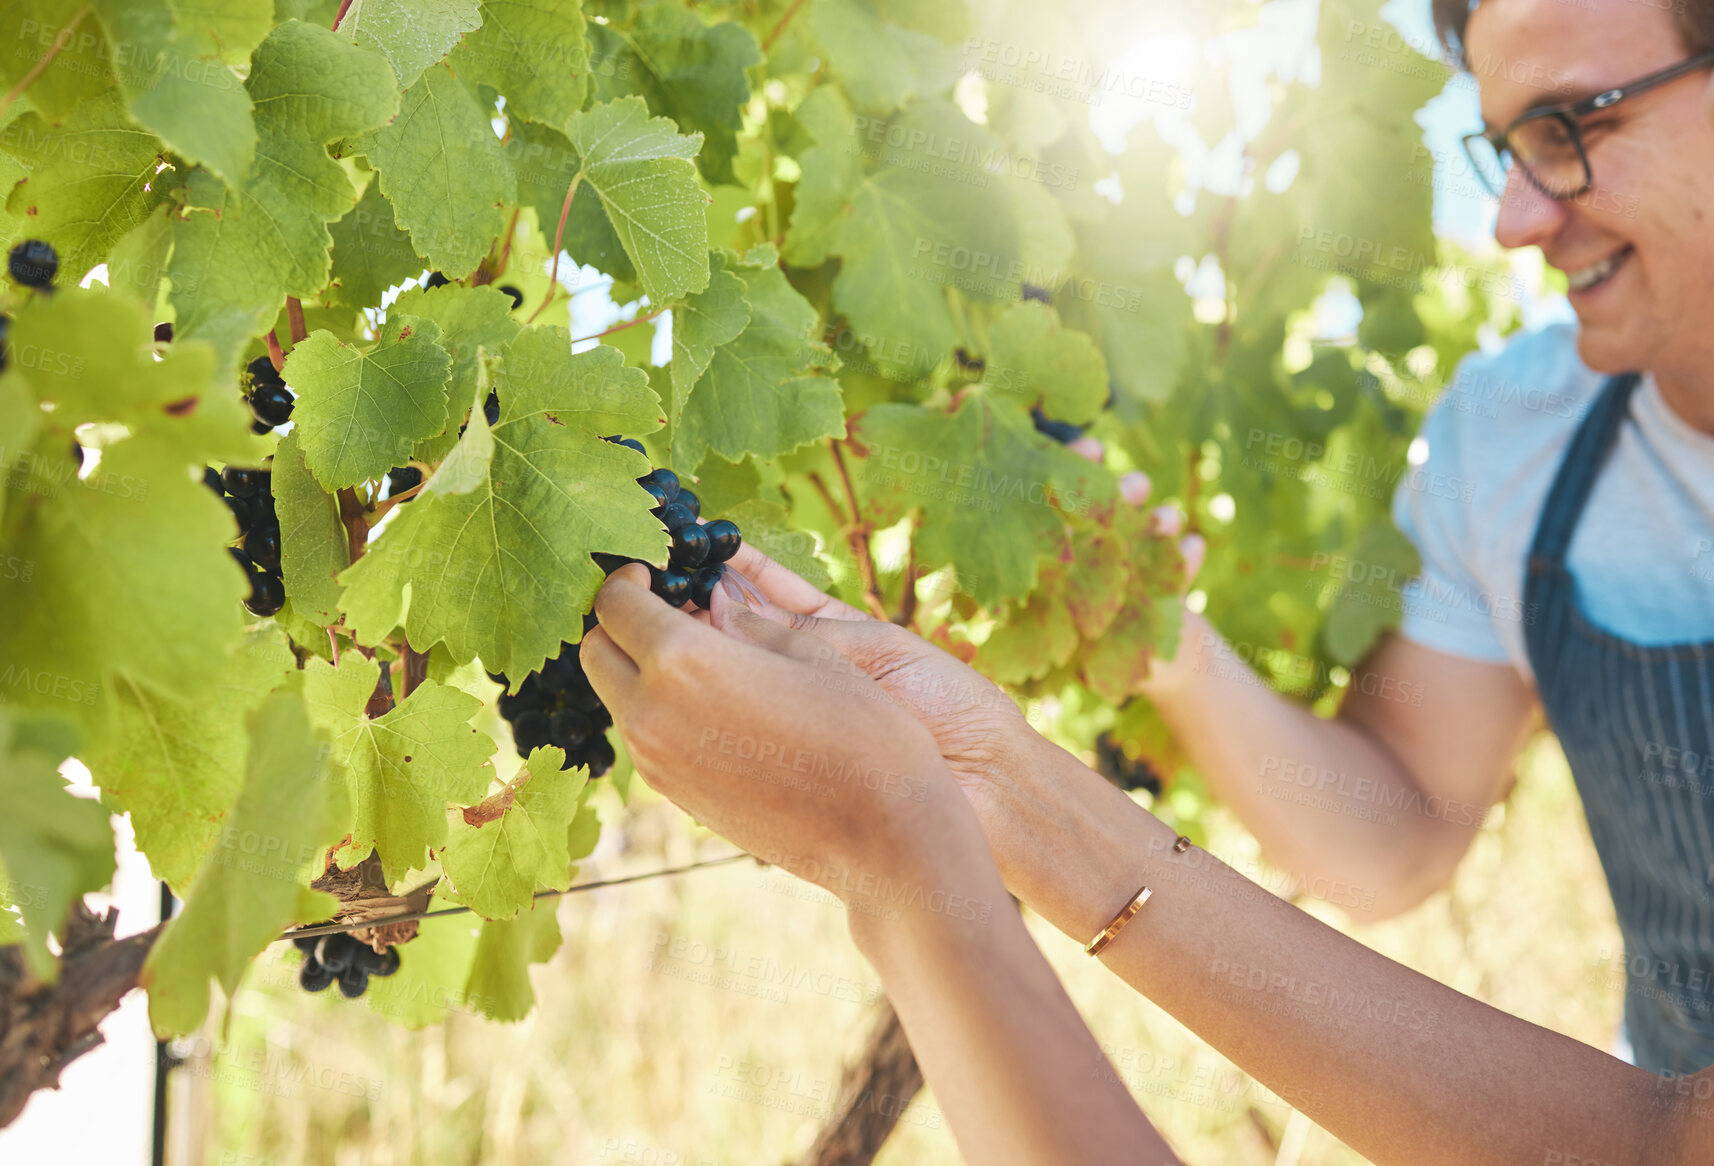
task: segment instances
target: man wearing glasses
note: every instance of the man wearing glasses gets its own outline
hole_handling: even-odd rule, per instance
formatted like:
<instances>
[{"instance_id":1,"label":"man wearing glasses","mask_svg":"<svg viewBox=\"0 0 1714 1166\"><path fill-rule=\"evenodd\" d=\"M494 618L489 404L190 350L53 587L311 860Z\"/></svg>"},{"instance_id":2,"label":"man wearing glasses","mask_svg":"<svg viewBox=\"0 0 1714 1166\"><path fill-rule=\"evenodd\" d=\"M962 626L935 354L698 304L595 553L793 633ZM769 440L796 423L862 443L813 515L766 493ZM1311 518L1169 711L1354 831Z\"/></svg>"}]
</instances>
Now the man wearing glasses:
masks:
<instances>
[{"instance_id":1,"label":"man wearing glasses","mask_svg":"<svg viewBox=\"0 0 1714 1166\"><path fill-rule=\"evenodd\" d=\"M1231 676L1230 656L1209 624L1190 614L1180 658L1157 669L1146 689L1203 771L1276 860L1307 880L1372 889L1375 916L1402 912L1446 883L1490 808L1506 793L1511 764L1540 704L1570 759L1626 943L1626 1035L1635 1064L1658 1073L1688 1073L1714 1064L1714 83L1714 0L1638 3L1633 0L1433 0L1441 36L1475 71L1486 129L1466 141L1472 162L1499 201L1497 237L1506 247L1537 247L1566 277L1577 322L1521 336L1498 355L1470 358L1447 397L1474 391L1494 409L1436 408L1425 426L1428 479L1472 482L1472 492L1399 489L1394 516L1422 553L1423 577L1408 590L1404 626L1367 659L1334 721ZM1542 67L1518 76L1484 62L1524 60ZM1546 75L1566 82L1550 93L1528 83ZM1293 800L1310 783L1318 797Z\"/></svg>"}]
</instances>

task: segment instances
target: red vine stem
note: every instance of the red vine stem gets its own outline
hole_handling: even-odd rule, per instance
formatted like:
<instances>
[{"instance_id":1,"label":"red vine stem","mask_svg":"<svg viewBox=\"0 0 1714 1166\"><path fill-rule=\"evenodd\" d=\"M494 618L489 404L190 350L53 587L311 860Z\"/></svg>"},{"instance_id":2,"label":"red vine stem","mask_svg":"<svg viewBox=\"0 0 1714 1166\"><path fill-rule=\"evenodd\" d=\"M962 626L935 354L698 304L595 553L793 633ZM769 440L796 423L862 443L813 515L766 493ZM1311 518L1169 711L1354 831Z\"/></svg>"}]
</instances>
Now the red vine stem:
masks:
<instances>
[{"instance_id":1,"label":"red vine stem","mask_svg":"<svg viewBox=\"0 0 1714 1166\"><path fill-rule=\"evenodd\" d=\"M829 449L838 472L845 495L850 507L851 521L846 526L847 538L857 565L867 608L879 619L887 622L891 619L881 595L870 540L870 529L862 520L859 500L838 440L829 441ZM834 503L831 507L836 516L841 513Z\"/></svg>"},{"instance_id":2,"label":"red vine stem","mask_svg":"<svg viewBox=\"0 0 1714 1166\"><path fill-rule=\"evenodd\" d=\"M904 584L898 611L892 622L907 628L912 627L918 604L917 585L918 562L915 541L915 526L913 522L904 578Z\"/></svg>"},{"instance_id":3,"label":"red vine stem","mask_svg":"<svg viewBox=\"0 0 1714 1166\"><path fill-rule=\"evenodd\" d=\"M619 323L599 333L573 340L573 344L582 343L589 340L598 339L635 326L654 319L668 309L661 308L645 315L640 315L630 320Z\"/></svg>"},{"instance_id":4,"label":"red vine stem","mask_svg":"<svg viewBox=\"0 0 1714 1166\"><path fill-rule=\"evenodd\" d=\"M341 0L341 3L333 22L331 28L336 31L344 18L353 1L354 0Z\"/></svg>"},{"instance_id":5,"label":"red vine stem","mask_svg":"<svg viewBox=\"0 0 1714 1166\"><path fill-rule=\"evenodd\" d=\"M287 296L286 306L291 339L294 345L303 341L307 338L307 329L305 323L301 301L297 297Z\"/></svg>"},{"instance_id":6,"label":"red vine stem","mask_svg":"<svg viewBox=\"0 0 1714 1166\"><path fill-rule=\"evenodd\" d=\"M269 358L277 373L283 368L284 354L274 330L270 330L266 335L266 344Z\"/></svg>"},{"instance_id":7,"label":"red vine stem","mask_svg":"<svg viewBox=\"0 0 1714 1166\"><path fill-rule=\"evenodd\" d=\"M764 53L770 51L773 46L802 6L804 0L793 0L792 4L781 17L762 43L761 47Z\"/></svg>"},{"instance_id":8,"label":"red vine stem","mask_svg":"<svg viewBox=\"0 0 1714 1166\"><path fill-rule=\"evenodd\" d=\"M71 40L78 26L91 10L87 4L80 8L56 36L54 42L43 56L0 101L0 115L4 114L16 100L40 75Z\"/></svg>"},{"instance_id":9,"label":"red vine stem","mask_svg":"<svg viewBox=\"0 0 1714 1166\"><path fill-rule=\"evenodd\" d=\"M550 285L546 298L526 323L533 323L535 319L555 298L559 286L557 282L557 271L562 244L564 229L573 200L582 178L581 168L569 185L562 207L556 228L552 266L550 272Z\"/></svg>"}]
</instances>

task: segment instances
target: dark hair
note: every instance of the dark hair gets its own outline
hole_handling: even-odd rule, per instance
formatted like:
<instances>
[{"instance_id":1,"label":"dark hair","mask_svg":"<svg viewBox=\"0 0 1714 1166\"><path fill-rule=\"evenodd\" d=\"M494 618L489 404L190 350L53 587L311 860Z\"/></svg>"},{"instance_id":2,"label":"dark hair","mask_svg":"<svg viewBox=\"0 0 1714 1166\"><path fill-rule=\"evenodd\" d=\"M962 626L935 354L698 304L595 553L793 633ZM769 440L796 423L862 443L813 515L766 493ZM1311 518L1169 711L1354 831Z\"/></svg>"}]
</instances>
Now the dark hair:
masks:
<instances>
[{"instance_id":1,"label":"dark hair","mask_svg":"<svg viewBox=\"0 0 1714 1166\"><path fill-rule=\"evenodd\" d=\"M1714 48L1714 0L1674 0L1677 18L1686 48L1698 52ZM1464 65L1464 36L1471 12L1475 5L1471 0L1432 0L1435 24L1441 39L1455 61Z\"/></svg>"}]
</instances>

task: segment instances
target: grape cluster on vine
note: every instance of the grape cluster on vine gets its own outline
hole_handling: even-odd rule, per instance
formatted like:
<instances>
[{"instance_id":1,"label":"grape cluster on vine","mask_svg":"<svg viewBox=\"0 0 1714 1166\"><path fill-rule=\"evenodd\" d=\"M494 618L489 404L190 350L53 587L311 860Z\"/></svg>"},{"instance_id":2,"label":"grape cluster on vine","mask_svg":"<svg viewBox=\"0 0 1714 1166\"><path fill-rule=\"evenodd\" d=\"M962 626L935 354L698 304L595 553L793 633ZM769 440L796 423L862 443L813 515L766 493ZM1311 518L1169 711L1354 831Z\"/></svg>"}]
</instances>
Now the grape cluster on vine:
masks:
<instances>
[{"instance_id":1,"label":"grape cluster on vine","mask_svg":"<svg viewBox=\"0 0 1714 1166\"><path fill-rule=\"evenodd\" d=\"M565 751L565 769L587 764L591 778L604 776L614 764L615 751L604 733L614 722L584 673L578 645L563 643L559 654L498 700L499 711L510 724L520 757L549 744ZM670 470L660 468L637 480L656 502L650 512L662 522L673 539L667 568L650 566L652 592L677 608L692 603L705 609L710 606L713 590L727 570L726 564L742 545L741 529L728 520L700 523L700 499ZM608 573L636 560L598 553L594 558ZM605 440L647 454L638 440L613 436ZM585 637L598 625L593 613L584 616L583 633ZM502 674L490 674L497 683L509 683Z\"/></svg>"},{"instance_id":2,"label":"grape cluster on vine","mask_svg":"<svg viewBox=\"0 0 1714 1166\"><path fill-rule=\"evenodd\" d=\"M20 286L43 290L51 288L59 266L59 258L54 248L45 241L33 239L18 243L11 249L8 259L10 277Z\"/></svg>"},{"instance_id":3,"label":"grape cluster on vine","mask_svg":"<svg viewBox=\"0 0 1714 1166\"><path fill-rule=\"evenodd\" d=\"M265 617L277 614L284 604L285 593L281 571L281 531L271 487L270 470L228 466L223 471L205 468L204 481L225 502L238 524L239 540L229 547L229 552L245 572L250 585L250 593L244 601L245 606L254 616Z\"/></svg>"},{"instance_id":4,"label":"grape cluster on vine","mask_svg":"<svg viewBox=\"0 0 1714 1166\"><path fill-rule=\"evenodd\" d=\"M389 977L397 971L402 962L395 946L389 946L378 952L346 932L294 938L294 945L306 955L299 974L299 985L308 992L321 992L337 980L341 994L348 998L358 998L365 991L370 977Z\"/></svg>"}]
</instances>

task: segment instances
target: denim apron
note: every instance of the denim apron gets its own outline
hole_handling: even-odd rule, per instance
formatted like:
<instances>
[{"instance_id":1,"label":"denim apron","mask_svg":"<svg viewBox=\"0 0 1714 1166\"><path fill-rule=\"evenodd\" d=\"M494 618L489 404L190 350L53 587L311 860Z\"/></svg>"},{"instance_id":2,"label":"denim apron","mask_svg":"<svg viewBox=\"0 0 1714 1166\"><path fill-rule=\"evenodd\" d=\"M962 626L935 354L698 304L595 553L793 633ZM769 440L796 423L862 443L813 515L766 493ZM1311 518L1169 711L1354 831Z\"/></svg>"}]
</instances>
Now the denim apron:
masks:
<instances>
[{"instance_id":1,"label":"denim apron","mask_svg":"<svg viewBox=\"0 0 1714 1166\"><path fill-rule=\"evenodd\" d=\"M1569 759L1614 902L1625 946L1625 1024L1638 1066L1657 1073L1689 1073L1714 1063L1714 768L1714 642L1641 647L1596 626L1584 612L1565 560L1577 523L1627 415L1629 402L1640 378L1634 374L1609 380L1575 435L1545 503L1528 560L1525 597L1527 650L1547 716Z\"/></svg>"}]
</instances>

